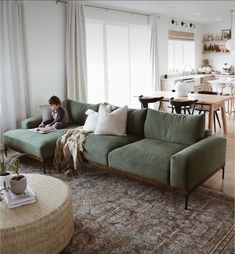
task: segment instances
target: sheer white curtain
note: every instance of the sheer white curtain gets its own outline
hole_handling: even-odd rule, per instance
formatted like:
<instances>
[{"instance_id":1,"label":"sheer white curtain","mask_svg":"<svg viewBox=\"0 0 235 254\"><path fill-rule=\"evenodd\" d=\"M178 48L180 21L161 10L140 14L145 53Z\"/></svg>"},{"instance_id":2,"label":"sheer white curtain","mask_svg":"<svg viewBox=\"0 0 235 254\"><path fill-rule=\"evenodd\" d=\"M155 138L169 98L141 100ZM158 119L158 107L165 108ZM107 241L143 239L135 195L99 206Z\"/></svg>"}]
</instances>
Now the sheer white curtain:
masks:
<instances>
[{"instance_id":1,"label":"sheer white curtain","mask_svg":"<svg viewBox=\"0 0 235 254\"><path fill-rule=\"evenodd\" d=\"M66 64L67 86L67 97L71 99L78 100L82 102L87 102L87 80L86 45L85 21L84 12L84 6L79 3L73 3L67 2L67 23L66 46Z\"/></svg>"},{"instance_id":2,"label":"sheer white curtain","mask_svg":"<svg viewBox=\"0 0 235 254\"><path fill-rule=\"evenodd\" d=\"M140 107L140 104L136 96L143 94L147 95L152 93L150 54L150 30L148 25L138 25L114 23L107 21L94 21L87 20L86 28L87 50L88 94L88 99L89 101L98 103L103 101L120 106L125 105L132 107Z\"/></svg>"},{"instance_id":3,"label":"sheer white curtain","mask_svg":"<svg viewBox=\"0 0 235 254\"><path fill-rule=\"evenodd\" d=\"M151 15L150 19L151 33L151 47L150 52L152 71L152 85L153 91L158 90L160 90L160 84L159 67L159 62L158 43L158 27L157 29L158 24L157 21L158 17L155 15Z\"/></svg>"},{"instance_id":4,"label":"sheer white curtain","mask_svg":"<svg viewBox=\"0 0 235 254\"><path fill-rule=\"evenodd\" d=\"M0 128L0 148L3 149L3 134L6 130L18 127L21 120L29 115L29 102L27 78L26 67L26 63L24 37L23 10L23 4L16 1L0 1L0 25L1 29L0 38L0 55L1 53L0 62Z\"/></svg>"}]
</instances>

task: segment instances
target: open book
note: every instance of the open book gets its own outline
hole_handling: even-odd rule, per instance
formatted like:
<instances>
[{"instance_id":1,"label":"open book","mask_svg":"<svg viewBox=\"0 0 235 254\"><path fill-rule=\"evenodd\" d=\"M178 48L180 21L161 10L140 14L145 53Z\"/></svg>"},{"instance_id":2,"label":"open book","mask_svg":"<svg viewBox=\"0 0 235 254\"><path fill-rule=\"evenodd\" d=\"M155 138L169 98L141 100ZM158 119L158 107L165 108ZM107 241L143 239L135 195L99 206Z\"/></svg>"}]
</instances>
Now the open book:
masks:
<instances>
[{"instance_id":1,"label":"open book","mask_svg":"<svg viewBox=\"0 0 235 254\"><path fill-rule=\"evenodd\" d=\"M8 205L9 208L13 208L24 205L34 203L37 201L36 197L34 193L30 187L28 185L24 193L23 194L19 194L17 195L12 192L10 188L4 189L2 192L7 205Z\"/></svg>"},{"instance_id":2,"label":"open book","mask_svg":"<svg viewBox=\"0 0 235 254\"><path fill-rule=\"evenodd\" d=\"M44 134L51 132L56 131L56 128L50 127L42 127L44 128L40 127L35 128L31 129L28 130L34 132Z\"/></svg>"}]
</instances>

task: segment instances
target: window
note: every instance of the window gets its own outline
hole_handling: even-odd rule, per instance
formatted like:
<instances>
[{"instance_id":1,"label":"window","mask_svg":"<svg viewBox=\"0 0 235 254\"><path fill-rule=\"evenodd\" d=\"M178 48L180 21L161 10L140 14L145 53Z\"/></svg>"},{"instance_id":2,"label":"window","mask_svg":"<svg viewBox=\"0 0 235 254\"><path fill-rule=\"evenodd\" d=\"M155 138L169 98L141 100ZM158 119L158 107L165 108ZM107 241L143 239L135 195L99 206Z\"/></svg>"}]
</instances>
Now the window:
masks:
<instances>
[{"instance_id":1,"label":"window","mask_svg":"<svg viewBox=\"0 0 235 254\"><path fill-rule=\"evenodd\" d=\"M191 72L195 67L195 43L194 41L180 40L173 40L169 39L168 42L168 72L171 73L176 73Z\"/></svg>"},{"instance_id":2,"label":"window","mask_svg":"<svg viewBox=\"0 0 235 254\"><path fill-rule=\"evenodd\" d=\"M150 48L150 30L148 26L144 26L120 24L87 20L86 25L87 57L88 87L88 101L93 102L108 102L117 105L128 105L134 107L139 107L140 104L135 96L143 94L148 94L152 92L151 83Z\"/></svg>"},{"instance_id":3,"label":"window","mask_svg":"<svg viewBox=\"0 0 235 254\"><path fill-rule=\"evenodd\" d=\"M104 63L103 40L103 28L102 24L89 23L86 27L86 34L87 52L88 84L88 101L91 102L97 103L105 100L105 96L104 91L105 90L104 81L105 77L104 76Z\"/></svg>"}]
</instances>

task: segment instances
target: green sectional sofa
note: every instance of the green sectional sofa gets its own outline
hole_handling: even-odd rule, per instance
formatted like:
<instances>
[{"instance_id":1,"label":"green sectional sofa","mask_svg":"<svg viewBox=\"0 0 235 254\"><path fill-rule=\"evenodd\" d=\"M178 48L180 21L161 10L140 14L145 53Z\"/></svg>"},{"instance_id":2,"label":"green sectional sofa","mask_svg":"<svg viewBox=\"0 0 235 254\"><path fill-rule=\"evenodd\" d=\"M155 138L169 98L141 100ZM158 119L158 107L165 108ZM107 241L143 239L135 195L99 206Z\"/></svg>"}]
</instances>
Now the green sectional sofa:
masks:
<instances>
[{"instance_id":1,"label":"green sectional sofa","mask_svg":"<svg viewBox=\"0 0 235 254\"><path fill-rule=\"evenodd\" d=\"M160 184L185 195L185 208L187 208L188 198L188 194L212 175L219 170L224 170L222 175L224 178L224 171L226 152L226 139L211 135L209 131L205 131L205 115L180 115L162 112L150 109L129 109L127 121L127 136L97 135L89 134L85 141L83 154L84 162L99 167L122 174L154 184ZM21 152L25 152L29 155L42 161L45 171L45 161L54 156L55 143L58 137L63 134L63 130L58 130L54 132L46 134L40 134L28 131L27 129L36 127L41 121L41 117L35 117L23 120L21 129L10 130L4 133L4 142L5 146ZM71 128L83 125L85 121L86 117L85 113L88 108L98 111L99 104L87 104L74 101L68 99L67 108L71 123L67 128Z\"/></svg>"}]
</instances>

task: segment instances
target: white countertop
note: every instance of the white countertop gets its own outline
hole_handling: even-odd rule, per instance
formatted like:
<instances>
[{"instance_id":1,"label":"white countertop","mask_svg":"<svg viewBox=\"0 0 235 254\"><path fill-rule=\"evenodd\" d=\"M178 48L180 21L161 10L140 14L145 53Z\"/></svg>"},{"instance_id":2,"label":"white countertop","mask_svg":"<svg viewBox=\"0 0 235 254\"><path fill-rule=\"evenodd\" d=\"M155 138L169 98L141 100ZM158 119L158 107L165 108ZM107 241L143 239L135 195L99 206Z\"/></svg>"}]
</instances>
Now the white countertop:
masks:
<instances>
[{"instance_id":1,"label":"white countertop","mask_svg":"<svg viewBox=\"0 0 235 254\"><path fill-rule=\"evenodd\" d=\"M235 79L228 80L216 79L214 80L208 81L209 83L214 84L233 84L234 86L235 82Z\"/></svg>"},{"instance_id":2,"label":"white countertop","mask_svg":"<svg viewBox=\"0 0 235 254\"><path fill-rule=\"evenodd\" d=\"M186 75L174 76L170 76L167 78L161 78L161 80L180 80L184 79L197 78L202 78L208 76L216 76L213 74L194 74L190 75Z\"/></svg>"}]
</instances>

